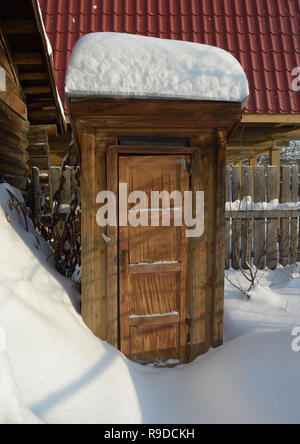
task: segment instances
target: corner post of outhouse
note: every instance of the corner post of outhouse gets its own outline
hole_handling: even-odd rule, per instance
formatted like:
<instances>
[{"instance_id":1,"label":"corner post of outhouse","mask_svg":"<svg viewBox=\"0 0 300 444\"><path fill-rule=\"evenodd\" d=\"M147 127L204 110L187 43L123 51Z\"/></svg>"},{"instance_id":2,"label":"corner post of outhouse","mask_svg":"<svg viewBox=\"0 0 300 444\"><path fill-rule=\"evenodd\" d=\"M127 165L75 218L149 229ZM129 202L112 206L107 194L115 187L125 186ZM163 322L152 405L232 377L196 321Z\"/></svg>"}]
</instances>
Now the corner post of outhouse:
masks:
<instances>
[{"instance_id":1,"label":"corner post of outhouse","mask_svg":"<svg viewBox=\"0 0 300 444\"><path fill-rule=\"evenodd\" d=\"M107 321L106 317L107 293L107 248L102 234L106 234L106 228L101 227L97 224L95 208L97 196L99 192L107 189L106 174L106 154L97 150L95 128L86 126L82 128L82 150L81 154L82 170L81 200L82 204L82 312L83 320L95 335L103 340L107 340Z\"/></svg>"},{"instance_id":2,"label":"corner post of outhouse","mask_svg":"<svg viewBox=\"0 0 300 444\"><path fill-rule=\"evenodd\" d=\"M214 288L212 312L213 319L212 322L212 346L215 347L222 345L223 341L224 304L224 283L225 261L225 191L226 169L226 156L227 140L226 129L222 128L218 130L218 144L216 172L216 186L215 190L216 196L216 204L215 208L216 212L215 221L216 226L215 235L215 273Z\"/></svg>"}]
</instances>

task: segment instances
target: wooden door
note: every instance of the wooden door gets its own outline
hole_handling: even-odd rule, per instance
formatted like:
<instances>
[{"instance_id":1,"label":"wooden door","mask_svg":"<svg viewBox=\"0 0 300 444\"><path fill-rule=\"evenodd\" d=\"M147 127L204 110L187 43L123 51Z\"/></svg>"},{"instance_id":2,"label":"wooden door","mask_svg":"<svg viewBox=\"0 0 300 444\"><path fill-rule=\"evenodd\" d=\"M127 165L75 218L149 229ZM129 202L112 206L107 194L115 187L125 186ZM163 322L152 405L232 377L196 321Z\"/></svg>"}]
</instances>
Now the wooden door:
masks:
<instances>
[{"instance_id":1,"label":"wooden door","mask_svg":"<svg viewBox=\"0 0 300 444\"><path fill-rule=\"evenodd\" d=\"M170 214L171 226L162 226L162 201L158 209L154 208L147 211L149 226L139 226L135 227L128 225L120 228L119 260L120 266L120 339L121 351L135 361L142 363L161 363L174 364L184 362L189 340L187 266L189 240L186 236L186 226L174 226L174 216L183 210L172 199L168 210ZM191 157L182 155L158 156L121 156L119 163L119 182L128 184L128 194L137 190L143 191L147 194L150 206L152 191L167 191L171 193L175 191L180 191L184 197L184 191L190 190L189 177L187 169ZM151 214L154 210L160 215L159 226L151 226ZM134 205L129 206L129 212Z\"/></svg>"}]
</instances>

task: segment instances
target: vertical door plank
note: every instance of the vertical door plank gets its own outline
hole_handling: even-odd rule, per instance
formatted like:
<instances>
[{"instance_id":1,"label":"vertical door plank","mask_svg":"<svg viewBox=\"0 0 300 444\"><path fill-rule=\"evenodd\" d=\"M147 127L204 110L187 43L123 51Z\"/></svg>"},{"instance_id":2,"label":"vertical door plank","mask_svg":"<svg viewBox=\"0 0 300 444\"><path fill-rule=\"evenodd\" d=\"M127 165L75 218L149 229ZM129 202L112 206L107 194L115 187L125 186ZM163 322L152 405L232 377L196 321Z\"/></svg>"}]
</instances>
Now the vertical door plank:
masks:
<instances>
[{"instance_id":1,"label":"vertical door plank","mask_svg":"<svg viewBox=\"0 0 300 444\"><path fill-rule=\"evenodd\" d=\"M204 191L205 212L204 231L203 237L197 238L191 238L191 260L189 264L190 276L190 313L191 317L190 358L190 362L209 348L211 339L208 330L211 326L210 323L211 313L208 308L208 297L211 297L211 286L209 285L208 270L208 230L210 229L209 218L209 213L212 197L209 193L210 189L209 176L210 167L209 158L207 154L199 149L196 153L193 154L192 160L194 169L192 179L192 190L194 194L198 191Z\"/></svg>"},{"instance_id":2,"label":"vertical door plank","mask_svg":"<svg viewBox=\"0 0 300 444\"><path fill-rule=\"evenodd\" d=\"M119 318L118 311L119 310L118 297L118 226L109 226L107 228L108 243L107 248L107 338L109 343L115 347L119 347L118 322ZM107 149L107 189L113 192L116 197L117 208L118 210L118 156L117 152ZM119 212L117 209L116 217L117 217Z\"/></svg>"}]
</instances>

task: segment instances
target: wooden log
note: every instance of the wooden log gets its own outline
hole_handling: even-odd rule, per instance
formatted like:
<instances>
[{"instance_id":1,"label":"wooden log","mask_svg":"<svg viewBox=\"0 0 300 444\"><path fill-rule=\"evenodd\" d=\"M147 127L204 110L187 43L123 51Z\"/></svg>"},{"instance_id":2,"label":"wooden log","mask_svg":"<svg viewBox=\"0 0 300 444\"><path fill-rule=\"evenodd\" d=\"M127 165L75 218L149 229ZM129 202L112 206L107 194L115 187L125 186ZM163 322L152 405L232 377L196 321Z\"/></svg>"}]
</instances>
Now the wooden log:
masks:
<instances>
[{"instance_id":1,"label":"wooden log","mask_svg":"<svg viewBox=\"0 0 300 444\"><path fill-rule=\"evenodd\" d=\"M13 53L12 56L12 60L14 65L38 65L43 64L42 54L38 53L22 52L24 53Z\"/></svg>"},{"instance_id":2,"label":"wooden log","mask_svg":"<svg viewBox=\"0 0 300 444\"><path fill-rule=\"evenodd\" d=\"M27 111L26 104L12 91L0 91L0 101L4 102L4 103L23 118L27 120Z\"/></svg>"},{"instance_id":3,"label":"wooden log","mask_svg":"<svg viewBox=\"0 0 300 444\"><path fill-rule=\"evenodd\" d=\"M22 191L26 191L28 188L28 177L26 176L20 176L8 175L10 176L5 176L5 178L6 182L10 184L12 186Z\"/></svg>"},{"instance_id":4,"label":"wooden log","mask_svg":"<svg viewBox=\"0 0 300 444\"><path fill-rule=\"evenodd\" d=\"M34 34L38 32L37 25L35 21L34 20L18 19L16 20L5 20L1 22L1 29L3 33L8 35L29 34Z\"/></svg>"},{"instance_id":5,"label":"wooden log","mask_svg":"<svg viewBox=\"0 0 300 444\"><path fill-rule=\"evenodd\" d=\"M9 160L16 160L22 162L27 163L29 157L28 153L17 148L13 145L3 142L0 138L0 156L1 158L5 158Z\"/></svg>"},{"instance_id":6,"label":"wooden log","mask_svg":"<svg viewBox=\"0 0 300 444\"><path fill-rule=\"evenodd\" d=\"M279 260L281 265L286 266L289 264L289 254L290 250L289 246L290 234L289 232L290 228L289 218L281 219L280 228L280 256ZM291 198L291 170L289 166L281 166L281 176L280 199L280 203L285 203L290 202Z\"/></svg>"},{"instance_id":7,"label":"wooden log","mask_svg":"<svg viewBox=\"0 0 300 444\"><path fill-rule=\"evenodd\" d=\"M47 171L49 168L49 158L47 157L30 157L28 161L28 165L31 167L36 167L41 170L43 171Z\"/></svg>"},{"instance_id":8,"label":"wooden log","mask_svg":"<svg viewBox=\"0 0 300 444\"><path fill-rule=\"evenodd\" d=\"M14 160L10 160L3 158L0 157L0 175L5 175L5 176L9 175L22 176L26 176L28 173L28 167L22 162Z\"/></svg>"},{"instance_id":9,"label":"wooden log","mask_svg":"<svg viewBox=\"0 0 300 444\"><path fill-rule=\"evenodd\" d=\"M264 269L265 265L265 219L254 219L254 265L260 269ZM266 195L265 166L254 166L254 203L265 202Z\"/></svg>"},{"instance_id":10,"label":"wooden log","mask_svg":"<svg viewBox=\"0 0 300 444\"><path fill-rule=\"evenodd\" d=\"M27 150L30 155L30 156L35 157L33 156L44 157L42 156L47 157L49 156L49 148L48 144L44 144L42 143L40 144L30 145Z\"/></svg>"},{"instance_id":11,"label":"wooden log","mask_svg":"<svg viewBox=\"0 0 300 444\"><path fill-rule=\"evenodd\" d=\"M38 122L39 124L45 122L45 123L52 122L57 122L58 118L57 112L54 110L37 110L35 111L30 111L28 112L28 116L29 120L33 123ZM28 94L30 94L29 91ZM38 94L40 93L35 93Z\"/></svg>"},{"instance_id":12,"label":"wooden log","mask_svg":"<svg viewBox=\"0 0 300 444\"><path fill-rule=\"evenodd\" d=\"M267 267L271 269L275 269L277 265L277 252L278 230L278 219L267 219L267 243L266 250L267 254L266 263ZM268 202L279 198L279 168L275 166L268 166Z\"/></svg>"},{"instance_id":13,"label":"wooden log","mask_svg":"<svg viewBox=\"0 0 300 444\"><path fill-rule=\"evenodd\" d=\"M239 220L234 220L232 223L232 267L235 269L239 269L240 265L240 238L241 224ZM240 166L232 166L232 201L235 201L241 198L241 170Z\"/></svg>"},{"instance_id":14,"label":"wooden log","mask_svg":"<svg viewBox=\"0 0 300 444\"><path fill-rule=\"evenodd\" d=\"M252 259L252 221L250 217L241 222L241 265L243 269L248 269L248 264L251 265ZM242 198L247 198L248 196L253 197L253 174L252 176L253 171L253 167L242 167Z\"/></svg>"},{"instance_id":15,"label":"wooden log","mask_svg":"<svg viewBox=\"0 0 300 444\"><path fill-rule=\"evenodd\" d=\"M34 86L32 87L27 87L23 88L23 90L24 94L29 95L36 95L50 93L51 91L51 87L47 86Z\"/></svg>"},{"instance_id":16,"label":"wooden log","mask_svg":"<svg viewBox=\"0 0 300 444\"><path fill-rule=\"evenodd\" d=\"M24 115L19 115L17 110L12 109L0 100L0 124L3 126L8 128L13 131L17 134L26 137L30 127L30 124L27 119L27 108ZM26 105L24 104L24 105L26 109Z\"/></svg>"},{"instance_id":17,"label":"wooden log","mask_svg":"<svg viewBox=\"0 0 300 444\"><path fill-rule=\"evenodd\" d=\"M28 139L1 124L0 125L0 139L3 143L7 143L12 146L14 146L19 149L25 152L27 150L28 146Z\"/></svg>"},{"instance_id":18,"label":"wooden log","mask_svg":"<svg viewBox=\"0 0 300 444\"><path fill-rule=\"evenodd\" d=\"M45 72L30 72L28 73L24 72L26 73L20 73L19 76L20 80L22 81L26 81L43 80L48 80L49 77L47 73Z\"/></svg>"},{"instance_id":19,"label":"wooden log","mask_svg":"<svg viewBox=\"0 0 300 444\"><path fill-rule=\"evenodd\" d=\"M230 268L231 262L230 264L231 246L230 237L231 221L227 219L226 221L225 228L225 268L228 269ZM227 166L226 171L226 181L225 198L226 202L230 202L231 200L231 168Z\"/></svg>"}]
</instances>

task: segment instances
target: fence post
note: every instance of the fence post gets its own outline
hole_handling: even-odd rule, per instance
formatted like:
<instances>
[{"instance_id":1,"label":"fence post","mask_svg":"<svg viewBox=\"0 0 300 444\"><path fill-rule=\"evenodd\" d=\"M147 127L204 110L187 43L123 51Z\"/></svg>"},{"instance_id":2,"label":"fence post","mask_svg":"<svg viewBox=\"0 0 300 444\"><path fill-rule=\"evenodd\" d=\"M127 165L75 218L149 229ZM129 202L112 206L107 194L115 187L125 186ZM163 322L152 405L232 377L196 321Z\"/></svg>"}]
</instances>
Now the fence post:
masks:
<instances>
[{"instance_id":1,"label":"fence post","mask_svg":"<svg viewBox=\"0 0 300 444\"><path fill-rule=\"evenodd\" d=\"M66 167L64 171L63 170L64 184L63 190L64 189L62 201L62 203L67 205L71 203L71 171L70 167Z\"/></svg>"},{"instance_id":2,"label":"fence post","mask_svg":"<svg viewBox=\"0 0 300 444\"><path fill-rule=\"evenodd\" d=\"M32 170L32 208L33 218L36 223L40 224L41 222L41 194L40 183L39 170L37 167L33 167Z\"/></svg>"},{"instance_id":3,"label":"fence post","mask_svg":"<svg viewBox=\"0 0 300 444\"><path fill-rule=\"evenodd\" d=\"M52 202L55 195L59 188L60 182L60 171L61 171L60 167L50 167L50 179L52 191Z\"/></svg>"}]
</instances>

